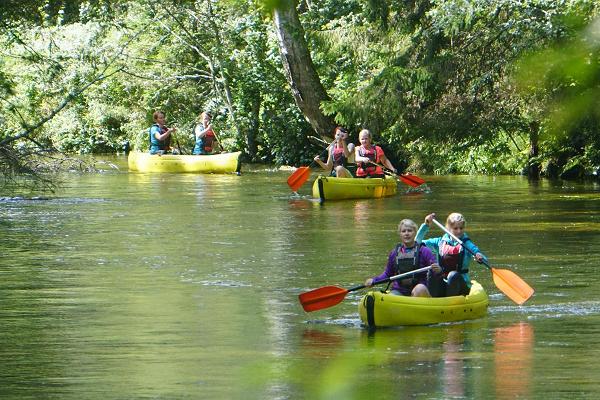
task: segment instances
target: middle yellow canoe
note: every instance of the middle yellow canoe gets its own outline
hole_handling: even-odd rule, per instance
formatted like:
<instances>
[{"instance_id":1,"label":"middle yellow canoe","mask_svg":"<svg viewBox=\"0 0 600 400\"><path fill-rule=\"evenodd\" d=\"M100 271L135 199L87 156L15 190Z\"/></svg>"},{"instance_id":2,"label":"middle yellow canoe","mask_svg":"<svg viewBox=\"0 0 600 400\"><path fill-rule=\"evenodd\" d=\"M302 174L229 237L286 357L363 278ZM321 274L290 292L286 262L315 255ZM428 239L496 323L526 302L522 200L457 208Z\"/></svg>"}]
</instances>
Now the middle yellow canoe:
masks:
<instances>
[{"instance_id":1,"label":"middle yellow canoe","mask_svg":"<svg viewBox=\"0 0 600 400\"><path fill-rule=\"evenodd\" d=\"M395 178L387 176L384 178L341 178L319 175L313 183L312 192L313 197L318 198L322 201L329 200L359 199L370 198L378 198L395 195L397 192L397 182Z\"/></svg>"},{"instance_id":2,"label":"middle yellow canoe","mask_svg":"<svg viewBox=\"0 0 600 400\"><path fill-rule=\"evenodd\" d=\"M480 318L486 315L488 304L488 295L480 284L472 280L472 286L468 296L458 296L434 298L429 298L394 295L377 291L371 291L364 295L358 306L360 318L368 327L384 327L408 325L425 325L474 319Z\"/></svg>"}]
</instances>

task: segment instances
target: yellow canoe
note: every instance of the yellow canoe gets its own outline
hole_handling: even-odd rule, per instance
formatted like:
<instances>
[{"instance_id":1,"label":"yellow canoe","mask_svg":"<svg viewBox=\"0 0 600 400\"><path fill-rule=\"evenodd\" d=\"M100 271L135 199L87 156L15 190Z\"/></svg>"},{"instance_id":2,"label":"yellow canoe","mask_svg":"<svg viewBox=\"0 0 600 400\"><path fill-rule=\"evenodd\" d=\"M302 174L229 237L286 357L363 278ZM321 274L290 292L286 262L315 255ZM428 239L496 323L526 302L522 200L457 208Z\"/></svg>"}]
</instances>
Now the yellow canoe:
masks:
<instances>
[{"instance_id":1,"label":"yellow canoe","mask_svg":"<svg viewBox=\"0 0 600 400\"><path fill-rule=\"evenodd\" d=\"M377 291L369 291L361 300L358 307L361 320L369 327L384 327L408 325L424 325L481 318L486 315L488 304L488 295L478 282L472 280L472 286L469 295L435 298L414 297L394 295Z\"/></svg>"},{"instance_id":2,"label":"yellow canoe","mask_svg":"<svg viewBox=\"0 0 600 400\"><path fill-rule=\"evenodd\" d=\"M357 199L370 198L378 198L395 195L397 192L397 182L395 178L387 176L384 178L344 178L330 177L319 175L313 183L312 192L313 197L318 198L322 201L329 200Z\"/></svg>"},{"instance_id":3,"label":"yellow canoe","mask_svg":"<svg viewBox=\"0 0 600 400\"><path fill-rule=\"evenodd\" d=\"M225 153L210 155L174 155L170 154L162 155L152 155L148 153L132 152L128 156L128 166L130 171L145 172L194 173L239 173L241 168L241 163L240 158L241 152Z\"/></svg>"}]
</instances>

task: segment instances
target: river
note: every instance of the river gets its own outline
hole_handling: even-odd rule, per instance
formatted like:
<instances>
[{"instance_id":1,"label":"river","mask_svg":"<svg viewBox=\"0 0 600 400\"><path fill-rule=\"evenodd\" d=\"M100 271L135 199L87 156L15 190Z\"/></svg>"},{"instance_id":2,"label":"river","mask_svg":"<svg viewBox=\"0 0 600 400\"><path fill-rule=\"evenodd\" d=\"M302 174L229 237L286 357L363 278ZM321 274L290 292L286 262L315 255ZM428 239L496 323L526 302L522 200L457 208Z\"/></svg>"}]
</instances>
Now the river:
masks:
<instances>
[{"instance_id":1,"label":"river","mask_svg":"<svg viewBox=\"0 0 600 400\"><path fill-rule=\"evenodd\" d=\"M125 158L114 159L120 169L97 174L68 174L61 190L45 199L3 199L0 203L0 234L3 242L0 263L0 399L387 399L410 398L437 399L532 399L597 398L599 393L600 279L595 272L600 254L600 188L597 184L541 181L533 184L523 177L425 176L431 192L406 193L403 185L397 196L381 199L318 203L309 199L310 181L300 189L300 196L293 196L285 182L290 173L245 165L242 175L145 174L127 173ZM361 326L356 307L364 291L350 292L339 305L312 313L303 312L297 294L328 284L349 288L383 271L388 253L398 240L395 228L401 218L411 218L420 223L428 212L437 212L442 220L451 211L461 211L468 219L467 231L495 267L512 270L537 290L524 306L516 306L495 287L489 270L472 264L472 275L491 295L488 316L469 322L369 331Z\"/></svg>"}]
</instances>

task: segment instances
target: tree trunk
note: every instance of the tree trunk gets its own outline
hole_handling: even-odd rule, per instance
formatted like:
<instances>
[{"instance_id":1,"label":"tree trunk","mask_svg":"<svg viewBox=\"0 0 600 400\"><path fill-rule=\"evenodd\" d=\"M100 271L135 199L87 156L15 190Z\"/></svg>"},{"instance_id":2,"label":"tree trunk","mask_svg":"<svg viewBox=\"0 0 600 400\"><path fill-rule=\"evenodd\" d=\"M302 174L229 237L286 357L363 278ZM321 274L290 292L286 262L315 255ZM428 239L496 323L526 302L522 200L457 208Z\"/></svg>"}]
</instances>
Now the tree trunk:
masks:
<instances>
[{"instance_id":1,"label":"tree trunk","mask_svg":"<svg viewBox=\"0 0 600 400\"><path fill-rule=\"evenodd\" d=\"M539 131L540 125L538 121L532 121L529 126L530 146L528 166L528 177L531 179L540 179L540 165L537 157L539 154Z\"/></svg>"},{"instance_id":2,"label":"tree trunk","mask_svg":"<svg viewBox=\"0 0 600 400\"><path fill-rule=\"evenodd\" d=\"M258 145L257 140L259 129L259 124L261 101L262 100L261 95L259 91L258 91L252 95L251 105L250 120L250 125L246 137L247 152L252 160L256 161L258 150Z\"/></svg>"},{"instance_id":3,"label":"tree trunk","mask_svg":"<svg viewBox=\"0 0 600 400\"><path fill-rule=\"evenodd\" d=\"M304 31L296 10L297 0L281 0L279 7L274 10L274 22L278 39L284 70L296 103L317 134L324 136L331 136L336 123L333 119L323 114L320 108L321 101L330 100L316 72L311 58L304 35Z\"/></svg>"}]
</instances>

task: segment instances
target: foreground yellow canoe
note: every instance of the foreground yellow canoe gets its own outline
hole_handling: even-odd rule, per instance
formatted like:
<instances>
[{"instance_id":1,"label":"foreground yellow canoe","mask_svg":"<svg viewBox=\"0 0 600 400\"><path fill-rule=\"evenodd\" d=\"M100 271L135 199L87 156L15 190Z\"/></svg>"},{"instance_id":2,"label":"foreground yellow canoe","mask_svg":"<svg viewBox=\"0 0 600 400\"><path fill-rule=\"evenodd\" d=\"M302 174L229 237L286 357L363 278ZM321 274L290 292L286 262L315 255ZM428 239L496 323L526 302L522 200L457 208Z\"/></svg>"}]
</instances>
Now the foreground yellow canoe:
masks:
<instances>
[{"instance_id":1,"label":"foreground yellow canoe","mask_svg":"<svg viewBox=\"0 0 600 400\"><path fill-rule=\"evenodd\" d=\"M386 176L385 178L344 178L330 177L319 175L313 183L312 193L313 197L318 198L322 201L329 200L357 199L370 198L378 198L395 195L397 191L397 182L395 178Z\"/></svg>"},{"instance_id":2,"label":"foreground yellow canoe","mask_svg":"<svg viewBox=\"0 0 600 400\"><path fill-rule=\"evenodd\" d=\"M131 171L146 172L190 173L239 173L241 168L241 163L240 158L241 152L225 153L210 155L152 155L148 153L134 152L130 152L128 158L128 166Z\"/></svg>"},{"instance_id":3,"label":"foreground yellow canoe","mask_svg":"<svg viewBox=\"0 0 600 400\"><path fill-rule=\"evenodd\" d=\"M389 294L378 291L369 291L361 300L358 307L361 320L369 327L385 327L407 325L424 325L481 318L487 314L488 296L482 286L477 281L472 281L472 286L469 295L435 298L430 298L403 296Z\"/></svg>"}]
</instances>

